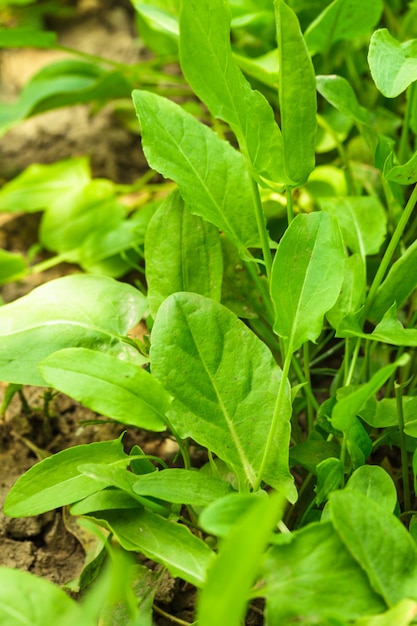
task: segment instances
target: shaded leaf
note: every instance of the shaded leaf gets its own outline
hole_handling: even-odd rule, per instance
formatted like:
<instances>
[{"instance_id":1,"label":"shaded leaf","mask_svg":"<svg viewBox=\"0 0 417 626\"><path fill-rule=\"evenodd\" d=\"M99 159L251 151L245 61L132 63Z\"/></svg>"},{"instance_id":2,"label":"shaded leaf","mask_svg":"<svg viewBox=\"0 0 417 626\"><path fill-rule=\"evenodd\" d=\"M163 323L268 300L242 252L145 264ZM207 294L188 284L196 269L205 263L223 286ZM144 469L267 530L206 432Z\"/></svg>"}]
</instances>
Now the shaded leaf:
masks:
<instances>
[{"instance_id":1,"label":"shaded leaf","mask_svg":"<svg viewBox=\"0 0 417 626\"><path fill-rule=\"evenodd\" d=\"M372 77L378 89L385 97L394 98L404 91L409 85L417 79L417 39L413 39L403 43L398 42L385 28L375 31L372 35L369 48L368 59Z\"/></svg>"}]
</instances>

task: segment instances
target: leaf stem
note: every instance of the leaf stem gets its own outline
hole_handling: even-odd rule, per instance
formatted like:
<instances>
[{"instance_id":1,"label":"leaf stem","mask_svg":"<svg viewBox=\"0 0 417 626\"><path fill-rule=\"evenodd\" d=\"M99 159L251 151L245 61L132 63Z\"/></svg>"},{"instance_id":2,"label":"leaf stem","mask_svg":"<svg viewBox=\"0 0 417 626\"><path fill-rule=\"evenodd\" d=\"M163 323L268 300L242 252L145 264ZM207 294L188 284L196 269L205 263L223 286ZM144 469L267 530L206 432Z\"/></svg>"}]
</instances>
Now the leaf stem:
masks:
<instances>
[{"instance_id":1,"label":"leaf stem","mask_svg":"<svg viewBox=\"0 0 417 626\"><path fill-rule=\"evenodd\" d=\"M258 183L251 177L251 186L257 224L266 271L268 279L270 279L272 266L272 257L269 242L269 237L267 229L259 191Z\"/></svg>"},{"instance_id":2,"label":"leaf stem","mask_svg":"<svg viewBox=\"0 0 417 626\"><path fill-rule=\"evenodd\" d=\"M411 509L410 483L409 479L408 462L408 456L406 444L406 438L404 430L404 415L403 404L402 385L394 383L398 419L401 455L402 479L403 484L404 508L407 511Z\"/></svg>"},{"instance_id":3,"label":"leaf stem","mask_svg":"<svg viewBox=\"0 0 417 626\"><path fill-rule=\"evenodd\" d=\"M366 319L374 302L378 289L380 286L397 247L412 213L417 201L417 184L415 186L391 238L390 242L384 254L367 296L364 310L363 319Z\"/></svg>"}]
</instances>

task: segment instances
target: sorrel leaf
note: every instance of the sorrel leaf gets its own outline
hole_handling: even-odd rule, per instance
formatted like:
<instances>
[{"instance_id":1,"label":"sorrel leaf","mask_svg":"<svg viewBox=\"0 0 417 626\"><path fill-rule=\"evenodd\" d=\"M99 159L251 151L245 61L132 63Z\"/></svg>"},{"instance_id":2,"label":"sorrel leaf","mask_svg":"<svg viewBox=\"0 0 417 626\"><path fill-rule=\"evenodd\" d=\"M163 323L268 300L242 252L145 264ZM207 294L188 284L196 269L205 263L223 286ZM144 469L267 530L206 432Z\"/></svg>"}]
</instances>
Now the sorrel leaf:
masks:
<instances>
[{"instance_id":1,"label":"sorrel leaf","mask_svg":"<svg viewBox=\"0 0 417 626\"><path fill-rule=\"evenodd\" d=\"M368 57L369 64L372 77L378 89L385 97L394 98L400 94L413 82L417 79L417 39L413 39L402 43L398 42L385 28L374 32L371 38Z\"/></svg>"},{"instance_id":2,"label":"sorrel leaf","mask_svg":"<svg viewBox=\"0 0 417 626\"><path fill-rule=\"evenodd\" d=\"M379 613L385 609L385 604L380 596L373 591L363 570L347 550L330 523L311 524L292 535L292 540L273 547L268 553L262 573L266 580L266 621L273 626L299 621L306 623L326 623L326 618L345 622L365 614Z\"/></svg>"},{"instance_id":3,"label":"sorrel leaf","mask_svg":"<svg viewBox=\"0 0 417 626\"><path fill-rule=\"evenodd\" d=\"M0 28L0 48L41 48L52 49L56 47L58 43L56 33L52 31L38 31L28 27L23 27L15 28Z\"/></svg>"},{"instance_id":4,"label":"sorrel leaf","mask_svg":"<svg viewBox=\"0 0 417 626\"><path fill-rule=\"evenodd\" d=\"M296 351L306 340L315 341L322 330L323 316L335 303L338 298L343 279L344 267L344 248L337 220L326 213L300 214L292 221L281 240L274 260L271 281L271 295L274 303L276 314L274 329L284 340L291 352Z\"/></svg>"},{"instance_id":5,"label":"sorrel leaf","mask_svg":"<svg viewBox=\"0 0 417 626\"><path fill-rule=\"evenodd\" d=\"M231 127L237 138L241 149L257 174L273 181L286 183L283 159L283 146L281 133L275 121L272 109L262 94L253 90L235 62L231 51L230 34L231 12L226 0L214 0L209 3L196 0L190 0L183 3L180 18L180 52L181 66L187 81L198 96L207 106L213 115L227 122Z\"/></svg>"},{"instance_id":6,"label":"sorrel leaf","mask_svg":"<svg viewBox=\"0 0 417 626\"><path fill-rule=\"evenodd\" d=\"M178 192L174 191L157 209L148 226L145 243L146 267L146 276L148 288L148 300L151 313L155 316L159 307L165 298L173 293L183 291L195 292L219 301L221 294L223 260L218 229L198 216L191 214ZM164 237L159 236L164 231Z\"/></svg>"},{"instance_id":7,"label":"sorrel leaf","mask_svg":"<svg viewBox=\"0 0 417 626\"><path fill-rule=\"evenodd\" d=\"M356 491L346 490L342 492L335 492L330 497L331 518L339 536L353 557L366 573L375 592L381 595L389 606L393 606L402 599L417 599L417 548L415 542L397 517L387 511L372 499Z\"/></svg>"},{"instance_id":8,"label":"sorrel leaf","mask_svg":"<svg viewBox=\"0 0 417 626\"><path fill-rule=\"evenodd\" d=\"M168 417L181 437L191 437L224 460L238 476L242 485L256 483L266 444L266 436L270 429L281 373L269 350L236 316L221 305L196 294L181 293L170 296L160 307L152 332L151 363L152 372L174 398ZM286 385L282 411L263 479L271 485L278 487L292 483L288 468L288 445L290 433L289 421L291 413L290 388Z\"/></svg>"},{"instance_id":9,"label":"sorrel leaf","mask_svg":"<svg viewBox=\"0 0 417 626\"><path fill-rule=\"evenodd\" d=\"M358 491L363 495L375 501L389 513L393 513L397 502L397 495L395 485L392 479L386 471L381 467L377 465L364 465L356 469L349 479L346 486L346 490Z\"/></svg>"},{"instance_id":10,"label":"sorrel leaf","mask_svg":"<svg viewBox=\"0 0 417 626\"><path fill-rule=\"evenodd\" d=\"M279 100L280 106L281 128L284 145L284 162L287 179L291 181L289 187L295 187L305 183L315 164L315 147L317 127L316 114L317 105L316 98L316 82L314 68L301 31L296 14L283 0L275 0L275 6L279 60Z\"/></svg>"},{"instance_id":11,"label":"sorrel leaf","mask_svg":"<svg viewBox=\"0 0 417 626\"><path fill-rule=\"evenodd\" d=\"M359 104L355 93L349 82L341 76L335 75L318 75L316 78L317 90L329 103L339 111L348 117L352 118L356 123L363 124L370 124L371 118L368 110Z\"/></svg>"},{"instance_id":12,"label":"sorrel leaf","mask_svg":"<svg viewBox=\"0 0 417 626\"><path fill-rule=\"evenodd\" d=\"M0 308L0 378L5 381L17 383L45 386L45 381L37 369L37 364L49 354L68 347L82 347L109 352L142 365L143 357L126 340L125 335L142 318L147 306L145 297L137 289L104 276L82 275L69 275L44 284L18 300Z\"/></svg>"},{"instance_id":13,"label":"sorrel leaf","mask_svg":"<svg viewBox=\"0 0 417 626\"><path fill-rule=\"evenodd\" d=\"M310 25L307 30L305 36L307 44L311 54L328 51L333 43L342 40L347 40L367 34L377 23L381 15L383 8L383 4L382 0L333 0Z\"/></svg>"},{"instance_id":14,"label":"sorrel leaf","mask_svg":"<svg viewBox=\"0 0 417 626\"><path fill-rule=\"evenodd\" d=\"M206 506L215 500L234 492L230 484L224 480L196 471L172 468L171 469L147 474L137 477L133 487L134 493L144 496L151 496L169 502L181 504L188 504L199 507Z\"/></svg>"},{"instance_id":15,"label":"sorrel leaf","mask_svg":"<svg viewBox=\"0 0 417 626\"><path fill-rule=\"evenodd\" d=\"M70 504L103 489L103 483L82 474L78 469L78 465L89 462L106 463L128 459L128 455L124 453L123 446L120 438L114 441L98 442L76 446L62 451L37 463L18 479L7 496L4 506L4 512L8 515L16 517L34 516L59 507Z\"/></svg>"},{"instance_id":16,"label":"sorrel leaf","mask_svg":"<svg viewBox=\"0 0 417 626\"><path fill-rule=\"evenodd\" d=\"M190 532L185 526L171 522L159 516L145 510L136 510L133 516L127 509L117 511L102 511L90 515L106 526L115 536L123 547L129 551L139 552L158 563L166 567L173 577L178 577L201 588L205 580L207 567L214 553L210 549L205 543Z\"/></svg>"},{"instance_id":17,"label":"sorrel leaf","mask_svg":"<svg viewBox=\"0 0 417 626\"><path fill-rule=\"evenodd\" d=\"M125 424L154 431L163 431L167 427L164 419L170 400L168 395L160 383L152 376L138 365L120 359L113 355L83 348L68 348L51 354L39 364L39 370L47 384L74 398L92 410L112 418Z\"/></svg>"},{"instance_id":18,"label":"sorrel leaf","mask_svg":"<svg viewBox=\"0 0 417 626\"><path fill-rule=\"evenodd\" d=\"M274 527L282 516L284 507L283 497L276 493L270 498L259 498L234 526L229 534L222 542L218 555L213 561L208 571L206 584L200 594L197 610L199 626L217 626L222 623L231 626L240 626L244 617L251 587L255 581L263 554L269 542ZM234 602L230 602L230 598L235 598ZM253 532L256 526L257 532Z\"/></svg>"},{"instance_id":19,"label":"sorrel leaf","mask_svg":"<svg viewBox=\"0 0 417 626\"><path fill-rule=\"evenodd\" d=\"M344 277L340 294L335 304L326 314L326 318L334 328L338 328L342 318L359 310L365 300L366 288L366 266L363 258L357 252L346 258Z\"/></svg>"},{"instance_id":20,"label":"sorrel leaf","mask_svg":"<svg viewBox=\"0 0 417 626\"><path fill-rule=\"evenodd\" d=\"M252 206L251 186L245 158L228 143L222 140L209 128L184 111L181 107L166 99L149 92L134 90L133 99L142 129L142 140L144 151L150 166L166 177L177 182L180 192L191 212L202 217L224 231L237 247L243 257L247 258L246 247L257 246L259 241L256 219Z\"/></svg>"}]
</instances>

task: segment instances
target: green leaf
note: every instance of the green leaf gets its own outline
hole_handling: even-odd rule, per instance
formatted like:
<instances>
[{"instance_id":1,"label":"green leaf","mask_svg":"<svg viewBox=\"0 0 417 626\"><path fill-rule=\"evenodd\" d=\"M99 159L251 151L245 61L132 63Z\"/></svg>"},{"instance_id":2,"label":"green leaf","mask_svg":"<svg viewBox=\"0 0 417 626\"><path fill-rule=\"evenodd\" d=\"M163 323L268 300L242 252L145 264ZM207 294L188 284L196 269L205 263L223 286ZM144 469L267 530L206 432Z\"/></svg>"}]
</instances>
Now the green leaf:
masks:
<instances>
[{"instance_id":1,"label":"green leaf","mask_svg":"<svg viewBox=\"0 0 417 626\"><path fill-rule=\"evenodd\" d=\"M172 468L172 469L146 474L136 479L133 489L134 492L140 495L153 497L170 502L182 504L188 504L196 506L206 506L215 500L233 492L231 485L222 479L213 477L196 471Z\"/></svg>"},{"instance_id":2,"label":"green leaf","mask_svg":"<svg viewBox=\"0 0 417 626\"><path fill-rule=\"evenodd\" d=\"M324 52L328 51L333 43L343 40L348 40L368 34L378 22L382 13L383 8L383 4L382 0L334 0L310 25L305 34L306 41L309 51L313 55L319 52Z\"/></svg>"},{"instance_id":3,"label":"green leaf","mask_svg":"<svg viewBox=\"0 0 417 626\"><path fill-rule=\"evenodd\" d=\"M343 317L352 313L360 309L365 300L366 288L366 266L364 260L360 254L356 253L346 258L345 268L345 272L340 294L335 304L326 314L327 319L333 327L337 329Z\"/></svg>"},{"instance_id":4,"label":"green leaf","mask_svg":"<svg viewBox=\"0 0 417 626\"><path fill-rule=\"evenodd\" d=\"M51 31L38 31L25 27L15 27L8 29L0 28L0 48L41 48L52 49L56 47L58 43L56 33Z\"/></svg>"},{"instance_id":5,"label":"green leaf","mask_svg":"<svg viewBox=\"0 0 417 626\"><path fill-rule=\"evenodd\" d=\"M230 34L231 12L225 0L213 0L209 3L196 0L189 0L182 4L180 19L180 54L181 66L185 76L192 89L207 106L212 114L228 123L237 137L241 150L248 158L254 170L258 175L277 182L286 182L283 158L283 146L281 133L274 119L273 110L260 92L254 91L236 64L231 51Z\"/></svg>"},{"instance_id":6,"label":"green leaf","mask_svg":"<svg viewBox=\"0 0 417 626\"><path fill-rule=\"evenodd\" d=\"M291 465L300 465L304 467L313 474L317 474L317 466L323 461L331 457L340 457L340 445L335 441L326 441L319 439L310 438L290 448L290 461Z\"/></svg>"},{"instance_id":7,"label":"green leaf","mask_svg":"<svg viewBox=\"0 0 417 626\"><path fill-rule=\"evenodd\" d=\"M354 626L391 626L394 624L397 626L409 626L414 620L414 618L417 614L417 603L412 600L404 599L387 611L382 614L371 616L361 618L355 622Z\"/></svg>"},{"instance_id":8,"label":"green leaf","mask_svg":"<svg viewBox=\"0 0 417 626\"><path fill-rule=\"evenodd\" d=\"M417 79L417 39L413 39L403 43L399 43L385 28L375 31L372 35L369 48L368 59L372 77L378 89L385 97L394 98L400 94L413 82Z\"/></svg>"},{"instance_id":9,"label":"green leaf","mask_svg":"<svg viewBox=\"0 0 417 626\"><path fill-rule=\"evenodd\" d=\"M104 488L101 484L103 490L86 497L70 506L70 511L72 515L88 515L93 511L95 512L103 510L124 509L139 509L143 508L143 499L141 500L117 488L108 487Z\"/></svg>"},{"instance_id":10,"label":"green leaf","mask_svg":"<svg viewBox=\"0 0 417 626\"><path fill-rule=\"evenodd\" d=\"M46 382L37 369L38 363L52 353L68 347L82 347L109 352L124 360L142 364L143 359L137 350L128 343L125 336L143 316L147 306L145 297L137 290L129 285L118 282L110 278L90 275L70 275L46 283L14 302L0 307L0 379L9 382L46 386Z\"/></svg>"},{"instance_id":11,"label":"green leaf","mask_svg":"<svg viewBox=\"0 0 417 626\"><path fill-rule=\"evenodd\" d=\"M317 505L320 505L328 499L330 493L340 488L343 481L344 469L340 459L336 458L327 458L317 465L317 485L315 489L316 495L315 501Z\"/></svg>"},{"instance_id":12,"label":"green leaf","mask_svg":"<svg viewBox=\"0 0 417 626\"><path fill-rule=\"evenodd\" d=\"M271 295L275 306L276 316L274 330L283 338L289 350L296 351L306 340L315 341L322 330L324 314L334 305L339 295L343 279L345 258L342 239L336 218L324 213L300 214L292 221L281 240L273 264L271 282Z\"/></svg>"},{"instance_id":13,"label":"green leaf","mask_svg":"<svg viewBox=\"0 0 417 626\"><path fill-rule=\"evenodd\" d=\"M202 512L199 517L199 523L205 531L218 537L223 538L230 534L231 530L248 511L251 507L255 505L259 498L267 497L266 491L261 491L249 493L235 492L217 499L207 506Z\"/></svg>"},{"instance_id":14,"label":"green leaf","mask_svg":"<svg viewBox=\"0 0 417 626\"><path fill-rule=\"evenodd\" d=\"M340 322L337 328L336 337L360 337L369 340L399 346L404 346L413 347L417 346L417 329L411 328L412 329L405 328L397 318L397 308L395 302L384 316L379 324L375 328L371 334L363 333L357 319L361 317L361 311L345 316Z\"/></svg>"},{"instance_id":15,"label":"green leaf","mask_svg":"<svg viewBox=\"0 0 417 626\"><path fill-rule=\"evenodd\" d=\"M79 158L67 159L53 164L43 165L35 164L31 165L10 182L6 183L0 190L0 210L10 212L20 211L29 212L36 212L57 205L65 199L69 204L82 193L84 188L91 182L91 175L88 160L85 156Z\"/></svg>"},{"instance_id":16,"label":"green leaf","mask_svg":"<svg viewBox=\"0 0 417 626\"><path fill-rule=\"evenodd\" d=\"M0 285L21 278L27 272L28 266L24 257L17 253L8 252L8 251L0 249Z\"/></svg>"},{"instance_id":17,"label":"green leaf","mask_svg":"<svg viewBox=\"0 0 417 626\"><path fill-rule=\"evenodd\" d=\"M221 294L223 260L219 234L215 227L198 216L191 214L176 190L159 207L152 218L147 229L145 244L146 274L148 289L148 300L151 313L155 316L159 307L165 298L174 293L182 291L195 292L219 301ZM162 231L164 236L159 236Z\"/></svg>"},{"instance_id":18,"label":"green leaf","mask_svg":"<svg viewBox=\"0 0 417 626\"><path fill-rule=\"evenodd\" d=\"M92 626L95 622L87 618L81 607L60 588L49 581L25 571L6 567L0 567L0 625L5 626L44 626L48 624L58 624L62 626L68 626L75 623L85 626Z\"/></svg>"},{"instance_id":19,"label":"green leaf","mask_svg":"<svg viewBox=\"0 0 417 626\"><path fill-rule=\"evenodd\" d=\"M254 485L257 480L274 411L277 392L282 374L267 347L232 313L216 302L195 294L180 293L170 296L159 309L152 332L151 363L152 372L174 398L168 417L181 437L191 437L224 460L239 477L240 483ZM287 488L292 481L288 468L288 447L290 432L291 399L289 385L285 391L283 409L263 478L269 484L278 488L284 483ZM236 358L236 345L240 351Z\"/></svg>"},{"instance_id":20,"label":"green leaf","mask_svg":"<svg viewBox=\"0 0 417 626\"><path fill-rule=\"evenodd\" d=\"M112 355L85 348L69 348L52 353L38 365L39 370L48 385L74 398L88 408L128 425L153 431L164 431L166 427L165 414L169 407L170 399L160 383L140 366Z\"/></svg>"},{"instance_id":21,"label":"green leaf","mask_svg":"<svg viewBox=\"0 0 417 626\"><path fill-rule=\"evenodd\" d=\"M246 248L258 245L258 232L255 214L252 208L252 192L245 158L226 142L222 140L209 128L184 111L181 107L164 98L148 92L134 90L133 99L142 129L142 139L144 151L150 166L164 176L177 182L181 194L191 212L214 224L228 236L238 248L242 257L247 258Z\"/></svg>"},{"instance_id":22,"label":"green leaf","mask_svg":"<svg viewBox=\"0 0 417 626\"><path fill-rule=\"evenodd\" d=\"M217 626L222 623L231 626L240 626L244 617L251 587L255 581L263 554L271 537L273 528L282 517L284 506L284 500L281 494L275 494L267 498L258 498L254 504L233 527L230 533L222 542L218 555L209 568L206 583L200 594L197 609L199 626Z\"/></svg>"},{"instance_id":23,"label":"green leaf","mask_svg":"<svg viewBox=\"0 0 417 626\"><path fill-rule=\"evenodd\" d=\"M373 590L384 598L388 606L393 606L402 599L417 599L417 546L398 518L388 512L374 500L356 491L344 490L346 491L333 493L330 498L331 517L336 530L346 547L367 575Z\"/></svg>"},{"instance_id":24,"label":"green leaf","mask_svg":"<svg viewBox=\"0 0 417 626\"><path fill-rule=\"evenodd\" d=\"M371 499L376 502L389 513L393 513L397 502L397 494L395 486L392 479L389 475L382 467L375 465L363 465L354 471L347 483L345 490L349 490L356 491Z\"/></svg>"},{"instance_id":25,"label":"green leaf","mask_svg":"<svg viewBox=\"0 0 417 626\"><path fill-rule=\"evenodd\" d=\"M286 543L275 546L270 550L261 573L266 579L265 593L266 599L265 617L268 624L274 626L299 622L303 624L324 624L326 619L341 620L344 625L347 621L366 614L383 611L386 607L381 598L372 589L363 570L354 560L334 530L330 522L317 524L311 524L299 531L294 532Z\"/></svg>"},{"instance_id":26,"label":"green leaf","mask_svg":"<svg viewBox=\"0 0 417 626\"><path fill-rule=\"evenodd\" d=\"M387 218L384 208L376 196L351 196L343 198L335 197L322 198L318 200L322 209L338 218L340 228L345 242L352 252L358 253L363 257L378 253L385 239L387 227Z\"/></svg>"},{"instance_id":27,"label":"green leaf","mask_svg":"<svg viewBox=\"0 0 417 626\"><path fill-rule=\"evenodd\" d=\"M104 524L115 536L125 550L139 552L167 568L171 575L182 579L198 587L202 586L205 581L207 567L214 553L210 549L205 543L190 532L186 527L176 523L170 522L163 518L145 510L132 512L128 510L96 512L93 517Z\"/></svg>"},{"instance_id":28,"label":"green leaf","mask_svg":"<svg viewBox=\"0 0 417 626\"><path fill-rule=\"evenodd\" d=\"M414 241L396 261L391 267L384 281L379 288L374 301L370 310L370 319L382 320L382 318L395 301L399 308L403 305L417 286L417 273L414 271L417 263L417 241Z\"/></svg>"},{"instance_id":29,"label":"green leaf","mask_svg":"<svg viewBox=\"0 0 417 626\"><path fill-rule=\"evenodd\" d=\"M76 446L62 451L37 463L18 479L7 496L4 506L4 513L13 517L24 517L37 515L77 501L103 489L103 483L82 474L78 469L79 465L90 462L105 463L110 463L130 458L124 452L121 438L113 441L99 442Z\"/></svg>"},{"instance_id":30,"label":"green leaf","mask_svg":"<svg viewBox=\"0 0 417 626\"><path fill-rule=\"evenodd\" d=\"M346 395L337 402L333 409L331 420L333 427L341 431L347 432L353 425L357 414L362 407L382 386L395 371L399 367L405 365L409 360L409 355L403 355L393 363L383 367L374 374L367 383L360 386L350 394Z\"/></svg>"},{"instance_id":31,"label":"green leaf","mask_svg":"<svg viewBox=\"0 0 417 626\"><path fill-rule=\"evenodd\" d=\"M411 159L402 165L392 165L391 158L386 160L384 170L384 176L387 180L404 185L408 185L417 182L417 152L415 152Z\"/></svg>"},{"instance_id":32,"label":"green leaf","mask_svg":"<svg viewBox=\"0 0 417 626\"><path fill-rule=\"evenodd\" d=\"M366 423L375 428L382 428L398 426L398 410L397 403L395 398L384 398L380 402L372 397L360 411L359 415ZM402 400L403 404L404 420L405 424L404 431L411 437L417 437L417 396L403 396Z\"/></svg>"},{"instance_id":33,"label":"green leaf","mask_svg":"<svg viewBox=\"0 0 417 626\"><path fill-rule=\"evenodd\" d=\"M305 184L315 165L315 149L317 128L316 113L317 108L315 71L295 13L283 0L275 0L275 8L277 31L277 38L279 53L279 93L281 128L284 145L284 160L287 179L292 182L288 186L295 187Z\"/></svg>"},{"instance_id":34,"label":"green leaf","mask_svg":"<svg viewBox=\"0 0 417 626\"><path fill-rule=\"evenodd\" d=\"M352 119L357 123L368 125L372 122L369 111L358 103L357 97L350 84L345 78L337 75L318 75L316 78L317 90L328 102L340 112Z\"/></svg>"}]
</instances>

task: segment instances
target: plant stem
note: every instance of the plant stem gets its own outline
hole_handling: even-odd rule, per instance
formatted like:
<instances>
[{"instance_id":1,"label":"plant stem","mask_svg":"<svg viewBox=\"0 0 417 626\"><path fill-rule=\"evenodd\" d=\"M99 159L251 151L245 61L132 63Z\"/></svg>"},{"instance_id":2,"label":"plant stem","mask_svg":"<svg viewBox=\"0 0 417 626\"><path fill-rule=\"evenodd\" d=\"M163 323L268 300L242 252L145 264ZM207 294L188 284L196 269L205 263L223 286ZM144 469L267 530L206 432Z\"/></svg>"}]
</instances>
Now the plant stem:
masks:
<instances>
[{"instance_id":1,"label":"plant stem","mask_svg":"<svg viewBox=\"0 0 417 626\"><path fill-rule=\"evenodd\" d=\"M287 211L287 218L288 224L289 226L291 222L294 218L293 205L292 188L288 186L286 186Z\"/></svg>"},{"instance_id":2,"label":"plant stem","mask_svg":"<svg viewBox=\"0 0 417 626\"><path fill-rule=\"evenodd\" d=\"M251 177L251 181L252 197L254 202L255 212L257 224L266 271L268 279L270 279L272 264L272 257L269 242L269 237L266 224L257 182Z\"/></svg>"},{"instance_id":3,"label":"plant stem","mask_svg":"<svg viewBox=\"0 0 417 626\"><path fill-rule=\"evenodd\" d=\"M402 385L394 384L399 428L401 456L402 475L404 502L404 509L407 511L411 509L410 485L408 467L408 455L406 445L406 439L404 429L404 415L403 406Z\"/></svg>"},{"instance_id":4,"label":"plant stem","mask_svg":"<svg viewBox=\"0 0 417 626\"><path fill-rule=\"evenodd\" d=\"M389 244L384 254L371 286L366 300L363 318L366 319L369 313L376 296L377 291L380 286L400 240L417 201L417 186L416 184L413 190L393 234Z\"/></svg>"},{"instance_id":5,"label":"plant stem","mask_svg":"<svg viewBox=\"0 0 417 626\"><path fill-rule=\"evenodd\" d=\"M161 609L156 605L153 605L153 610L160 615L170 621L181 626L191 626L193 625L189 622L185 621L170 614Z\"/></svg>"},{"instance_id":6,"label":"plant stem","mask_svg":"<svg viewBox=\"0 0 417 626\"><path fill-rule=\"evenodd\" d=\"M291 364L292 356L292 342L291 340L286 354L284 362L276 400L274 412L265 448L259 469L257 479L254 487L254 491L258 491L261 485L263 473L264 473L266 465L270 456L276 430L280 417L282 408L285 398L285 392L288 381L288 375Z\"/></svg>"},{"instance_id":7,"label":"plant stem","mask_svg":"<svg viewBox=\"0 0 417 626\"><path fill-rule=\"evenodd\" d=\"M30 273L40 273L58 265L65 262L71 263L68 257L68 253L61 253L34 265L29 269Z\"/></svg>"},{"instance_id":8,"label":"plant stem","mask_svg":"<svg viewBox=\"0 0 417 626\"><path fill-rule=\"evenodd\" d=\"M311 380L309 362L309 344L307 341L303 346L303 358L304 374L307 386L311 391ZM314 409L309 396L306 392L307 408L307 427L309 435L312 432L314 424Z\"/></svg>"},{"instance_id":9,"label":"plant stem","mask_svg":"<svg viewBox=\"0 0 417 626\"><path fill-rule=\"evenodd\" d=\"M409 129L411 114L413 106L413 101L415 96L415 92L414 83L411 83L407 90L406 97L406 108L404 118L399 145L399 149L398 154L400 163L403 164L408 160L410 151L409 138Z\"/></svg>"},{"instance_id":10,"label":"plant stem","mask_svg":"<svg viewBox=\"0 0 417 626\"><path fill-rule=\"evenodd\" d=\"M266 282L261 279L261 276L255 259L252 261L245 262L245 266L250 274L257 287L260 294L265 305L267 315L268 315L267 322L272 326L274 322L275 318L275 313L270 296L268 285Z\"/></svg>"}]
</instances>

